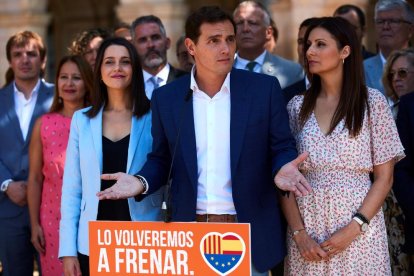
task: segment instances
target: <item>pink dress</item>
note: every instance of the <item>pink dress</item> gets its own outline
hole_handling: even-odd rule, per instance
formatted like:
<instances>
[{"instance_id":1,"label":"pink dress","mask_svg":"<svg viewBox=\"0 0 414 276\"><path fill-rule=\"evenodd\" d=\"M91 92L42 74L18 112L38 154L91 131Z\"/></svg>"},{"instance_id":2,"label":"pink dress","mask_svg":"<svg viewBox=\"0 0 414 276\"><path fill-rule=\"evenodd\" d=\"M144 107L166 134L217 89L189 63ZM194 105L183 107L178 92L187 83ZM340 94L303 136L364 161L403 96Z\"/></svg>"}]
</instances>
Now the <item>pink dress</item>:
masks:
<instances>
[{"instance_id":1,"label":"pink dress","mask_svg":"<svg viewBox=\"0 0 414 276\"><path fill-rule=\"evenodd\" d=\"M348 224L361 205L371 186L369 175L374 165L378 165L393 159L397 161L404 157L403 148L399 138L395 123L385 97L376 90L368 88L369 98L370 120L366 112L361 133L355 138L351 138L342 120L330 135L325 136L320 129L314 113L312 113L303 128L299 127L298 119L304 96L296 96L288 103L288 109L291 129L296 140L299 153L307 151L311 154L303 164L302 172L313 188L313 192L307 196L296 198L301 215L307 232L316 242L321 243L326 240L335 232ZM355 239L347 249L325 261L307 261L301 256L289 230L287 237L288 254L286 259L285 274L298 276L303 275L391 275L386 229L382 209L371 220L368 231Z\"/></svg>"},{"instance_id":2,"label":"pink dress","mask_svg":"<svg viewBox=\"0 0 414 276\"><path fill-rule=\"evenodd\" d=\"M44 176L40 210L40 223L43 229L45 240L45 255L41 255L41 268L43 276L49 276L63 275L63 269L61 261L58 258L60 209L63 172L70 127L71 118L65 117L57 113L49 113L41 116L41 128L40 132L43 151L43 165L42 172Z\"/></svg>"}]
</instances>

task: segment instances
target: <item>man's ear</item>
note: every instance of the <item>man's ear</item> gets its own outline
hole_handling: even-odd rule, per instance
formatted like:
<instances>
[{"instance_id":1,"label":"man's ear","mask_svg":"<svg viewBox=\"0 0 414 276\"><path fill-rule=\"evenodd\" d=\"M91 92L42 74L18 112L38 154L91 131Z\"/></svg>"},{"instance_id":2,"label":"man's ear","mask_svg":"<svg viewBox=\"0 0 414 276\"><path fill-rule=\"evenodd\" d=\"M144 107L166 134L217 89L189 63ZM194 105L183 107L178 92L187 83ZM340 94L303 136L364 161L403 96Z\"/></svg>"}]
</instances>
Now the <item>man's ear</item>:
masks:
<instances>
[{"instance_id":1,"label":"man's ear","mask_svg":"<svg viewBox=\"0 0 414 276\"><path fill-rule=\"evenodd\" d=\"M193 56L194 56L195 50L195 43L189 38L185 38L184 43L186 47L188 52Z\"/></svg>"},{"instance_id":2,"label":"man's ear","mask_svg":"<svg viewBox=\"0 0 414 276\"><path fill-rule=\"evenodd\" d=\"M167 50L170 49L171 45L171 39L168 37L166 37L166 48Z\"/></svg>"},{"instance_id":3,"label":"man's ear","mask_svg":"<svg viewBox=\"0 0 414 276\"><path fill-rule=\"evenodd\" d=\"M272 27L269 25L266 29L266 40L269 41L273 36L273 32L274 32Z\"/></svg>"}]
</instances>

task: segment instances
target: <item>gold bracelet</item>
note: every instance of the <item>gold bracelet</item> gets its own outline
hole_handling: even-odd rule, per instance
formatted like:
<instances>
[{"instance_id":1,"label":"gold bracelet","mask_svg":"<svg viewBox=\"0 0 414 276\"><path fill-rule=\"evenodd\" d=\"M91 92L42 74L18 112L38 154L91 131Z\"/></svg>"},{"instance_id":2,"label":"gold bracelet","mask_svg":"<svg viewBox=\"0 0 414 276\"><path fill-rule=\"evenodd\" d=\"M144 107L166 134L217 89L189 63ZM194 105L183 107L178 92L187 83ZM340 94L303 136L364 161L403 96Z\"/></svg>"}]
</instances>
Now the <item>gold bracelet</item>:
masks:
<instances>
[{"instance_id":1,"label":"gold bracelet","mask_svg":"<svg viewBox=\"0 0 414 276\"><path fill-rule=\"evenodd\" d=\"M305 229L303 228L301 229L300 229L293 231L293 236L294 236L298 235L301 231L305 231Z\"/></svg>"}]
</instances>

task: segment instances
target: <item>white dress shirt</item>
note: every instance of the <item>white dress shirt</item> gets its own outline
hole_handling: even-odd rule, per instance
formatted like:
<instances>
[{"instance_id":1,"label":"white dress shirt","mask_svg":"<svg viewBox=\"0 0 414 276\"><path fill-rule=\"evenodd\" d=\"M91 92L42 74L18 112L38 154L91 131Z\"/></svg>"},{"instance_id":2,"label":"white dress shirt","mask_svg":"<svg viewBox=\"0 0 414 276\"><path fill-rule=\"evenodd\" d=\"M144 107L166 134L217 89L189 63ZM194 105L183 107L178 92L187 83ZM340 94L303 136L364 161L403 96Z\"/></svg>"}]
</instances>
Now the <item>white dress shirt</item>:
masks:
<instances>
[{"instance_id":1,"label":"white dress shirt","mask_svg":"<svg viewBox=\"0 0 414 276\"><path fill-rule=\"evenodd\" d=\"M236 53L234 68L239 69L247 70L247 64L252 61L242 58ZM265 51L257 57L254 61L257 63L254 68L253 71L257 73L261 73L262 67L263 66L266 53L266 51Z\"/></svg>"},{"instance_id":2,"label":"white dress shirt","mask_svg":"<svg viewBox=\"0 0 414 276\"><path fill-rule=\"evenodd\" d=\"M193 66L190 86L193 91L193 108L198 170L198 185L196 214L236 214L232 196L231 168L230 159L230 108L231 104L230 97L230 74L229 72L219 92L212 98L199 89L194 77L195 68Z\"/></svg>"},{"instance_id":3,"label":"white dress shirt","mask_svg":"<svg viewBox=\"0 0 414 276\"><path fill-rule=\"evenodd\" d=\"M15 109L19 122L22 133L23 139L26 140L29 129L30 124L37 99L39 91L40 83L40 78L37 83L33 89L28 99L26 99L24 93L18 90L17 86L16 86L15 82L13 83L14 91L14 97Z\"/></svg>"},{"instance_id":4,"label":"white dress shirt","mask_svg":"<svg viewBox=\"0 0 414 276\"><path fill-rule=\"evenodd\" d=\"M145 86L145 90L147 98L151 100L152 94L154 89L154 85L152 81L151 80L152 77L157 77L159 86L160 87L166 84L170 70L170 65L167 63L164 67L158 74L154 76L143 70L143 75Z\"/></svg>"}]
</instances>

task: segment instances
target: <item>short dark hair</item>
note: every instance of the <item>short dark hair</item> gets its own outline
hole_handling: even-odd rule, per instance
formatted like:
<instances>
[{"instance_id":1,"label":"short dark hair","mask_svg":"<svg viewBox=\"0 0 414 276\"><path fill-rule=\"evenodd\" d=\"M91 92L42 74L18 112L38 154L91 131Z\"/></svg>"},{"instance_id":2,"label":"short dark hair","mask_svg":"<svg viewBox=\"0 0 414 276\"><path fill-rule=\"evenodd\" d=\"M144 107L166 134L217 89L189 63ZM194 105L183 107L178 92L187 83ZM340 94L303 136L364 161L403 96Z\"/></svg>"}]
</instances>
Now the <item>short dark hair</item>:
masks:
<instances>
[{"instance_id":1,"label":"short dark hair","mask_svg":"<svg viewBox=\"0 0 414 276\"><path fill-rule=\"evenodd\" d=\"M113 45L118 45L126 48L130 57L132 69L132 75L129 93L129 97L133 107L133 115L139 118L148 112L150 108L150 102L146 96L145 91L142 69L137 52L133 45L129 41L124 38L118 37L113 37L104 40L100 46L97 54L96 63L94 74L93 87L91 100L92 108L86 112L87 116L91 118L97 115L102 107L106 105L108 101L108 93L106 85L102 82L101 68L105 52L107 48Z\"/></svg>"},{"instance_id":2,"label":"short dark hair","mask_svg":"<svg viewBox=\"0 0 414 276\"><path fill-rule=\"evenodd\" d=\"M93 75L91 67L83 57L78 55L73 56L72 54L68 56L64 56L60 61L58 65L55 80L55 91L54 96L51 107L49 112L56 112L60 111L63 107L64 103L59 100L59 86L58 84L60 72L63 65L69 62L75 63L80 73L85 88L84 103L84 108L90 104L90 96L92 89Z\"/></svg>"},{"instance_id":3,"label":"short dark hair","mask_svg":"<svg viewBox=\"0 0 414 276\"><path fill-rule=\"evenodd\" d=\"M361 28L364 28L366 23L365 15L363 11L357 6L350 4L345 4L347 5L342 5L335 10L334 15L334 16L338 15L342 15L347 13L351 11L355 11L358 17L358 20Z\"/></svg>"},{"instance_id":4,"label":"short dark hair","mask_svg":"<svg viewBox=\"0 0 414 276\"><path fill-rule=\"evenodd\" d=\"M329 32L336 41L338 49L348 46L350 47L350 54L343 62L343 80L341 90L341 94L338 105L331 122L328 134L330 134L343 118L345 121L345 125L351 136L355 137L359 134L362 128L366 109L369 115L368 102L368 92L365 84L361 48L355 29L349 22L341 17L321 17L316 23L309 26L305 34L304 41L308 41L309 34L316 28L321 28ZM317 97L321 91L321 79L319 75L311 74L307 74L312 77L310 81L311 85L305 94L303 104L299 116L299 123L303 126L313 111L315 106ZM306 72L309 72L309 65L305 54L311 45L305 44L304 48Z\"/></svg>"},{"instance_id":5,"label":"short dark hair","mask_svg":"<svg viewBox=\"0 0 414 276\"><path fill-rule=\"evenodd\" d=\"M163 35L166 37L166 31L164 26L160 18L154 15L147 15L136 18L132 23L130 29L132 38L135 39L135 30L138 25L150 23L154 23L158 25L161 33Z\"/></svg>"},{"instance_id":6,"label":"short dark hair","mask_svg":"<svg viewBox=\"0 0 414 276\"><path fill-rule=\"evenodd\" d=\"M308 27L312 25L312 24L316 24L316 23L319 18L315 17L310 17L312 18L308 18L304 20L303 20L299 27L299 29L303 28L304 27Z\"/></svg>"},{"instance_id":7,"label":"short dark hair","mask_svg":"<svg viewBox=\"0 0 414 276\"><path fill-rule=\"evenodd\" d=\"M186 37L197 43L200 35L200 28L202 24L207 23L217 23L221 22L228 21L233 25L234 33L236 33L236 26L232 16L227 13L218 6L205 6L200 8L191 14L187 19L185 25L185 29Z\"/></svg>"}]
</instances>

